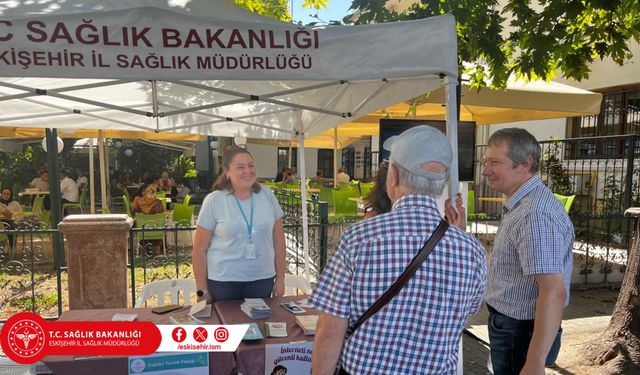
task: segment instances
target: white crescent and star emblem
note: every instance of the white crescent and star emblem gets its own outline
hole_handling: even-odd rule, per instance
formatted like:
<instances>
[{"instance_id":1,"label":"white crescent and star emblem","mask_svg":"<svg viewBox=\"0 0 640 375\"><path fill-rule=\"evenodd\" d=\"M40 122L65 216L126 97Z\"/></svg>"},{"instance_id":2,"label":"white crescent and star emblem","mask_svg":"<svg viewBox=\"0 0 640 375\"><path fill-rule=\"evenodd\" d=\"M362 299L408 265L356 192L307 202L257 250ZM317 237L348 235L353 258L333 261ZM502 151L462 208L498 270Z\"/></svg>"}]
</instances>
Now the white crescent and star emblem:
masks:
<instances>
[{"instance_id":1,"label":"white crescent and star emblem","mask_svg":"<svg viewBox=\"0 0 640 375\"><path fill-rule=\"evenodd\" d=\"M45 340L45 333L41 326L35 322L30 320L22 320L13 325L10 330L8 336L10 349L17 355L27 358L35 356L44 348Z\"/></svg>"}]
</instances>

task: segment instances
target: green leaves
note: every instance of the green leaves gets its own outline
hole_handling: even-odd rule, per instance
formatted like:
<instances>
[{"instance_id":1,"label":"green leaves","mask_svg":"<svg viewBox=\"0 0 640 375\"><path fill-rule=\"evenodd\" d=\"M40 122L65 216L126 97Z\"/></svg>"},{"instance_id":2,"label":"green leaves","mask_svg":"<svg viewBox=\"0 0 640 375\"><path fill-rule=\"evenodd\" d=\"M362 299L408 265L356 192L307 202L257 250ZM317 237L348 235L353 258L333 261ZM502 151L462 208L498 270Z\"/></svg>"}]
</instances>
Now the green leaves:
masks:
<instances>
[{"instance_id":1,"label":"green leaves","mask_svg":"<svg viewBox=\"0 0 640 375\"><path fill-rule=\"evenodd\" d=\"M471 86L478 87L489 85L503 89L510 74L527 79L552 79L558 72L570 79L581 80L589 77L589 64L596 59L610 58L618 64L623 64L632 56L628 44L634 40L640 43L640 0L542 0L536 3L529 0L508 0L501 2L504 6L500 8L496 0L420 0L402 13L388 11L386 0L353 0L351 6L352 14L345 18L345 22L358 23L376 23L423 18L448 13L453 14L457 21L458 45L461 70L471 74Z\"/></svg>"},{"instance_id":2,"label":"green leaves","mask_svg":"<svg viewBox=\"0 0 640 375\"><path fill-rule=\"evenodd\" d=\"M273 18L278 19L284 22L291 22L291 16L289 12L288 4L288 0L231 0L236 4L243 8L255 13ZM305 4L307 1L314 2L326 2L326 0L305 0Z\"/></svg>"},{"instance_id":3,"label":"green leaves","mask_svg":"<svg viewBox=\"0 0 640 375\"><path fill-rule=\"evenodd\" d=\"M304 0L303 4L303 8L312 8L317 10L323 8L321 9L326 9L327 7L328 0Z\"/></svg>"}]
</instances>

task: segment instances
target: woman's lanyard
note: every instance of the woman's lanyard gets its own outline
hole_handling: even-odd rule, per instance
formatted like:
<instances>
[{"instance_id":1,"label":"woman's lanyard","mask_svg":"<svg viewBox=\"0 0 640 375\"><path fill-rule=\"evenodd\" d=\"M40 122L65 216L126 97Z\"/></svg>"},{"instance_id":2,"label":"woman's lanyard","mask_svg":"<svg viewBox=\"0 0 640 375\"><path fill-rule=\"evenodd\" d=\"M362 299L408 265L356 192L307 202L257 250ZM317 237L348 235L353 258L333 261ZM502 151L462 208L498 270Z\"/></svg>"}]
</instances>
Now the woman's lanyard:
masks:
<instances>
[{"instance_id":1,"label":"woman's lanyard","mask_svg":"<svg viewBox=\"0 0 640 375\"><path fill-rule=\"evenodd\" d=\"M250 218L248 221L246 215L237 197L234 195L235 200L242 214L242 216L247 226L249 243L252 243L252 239L253 217L253 210L254 206L253 201L253 194L251 194L251 205Z\"/></svg>"}]
</instances>

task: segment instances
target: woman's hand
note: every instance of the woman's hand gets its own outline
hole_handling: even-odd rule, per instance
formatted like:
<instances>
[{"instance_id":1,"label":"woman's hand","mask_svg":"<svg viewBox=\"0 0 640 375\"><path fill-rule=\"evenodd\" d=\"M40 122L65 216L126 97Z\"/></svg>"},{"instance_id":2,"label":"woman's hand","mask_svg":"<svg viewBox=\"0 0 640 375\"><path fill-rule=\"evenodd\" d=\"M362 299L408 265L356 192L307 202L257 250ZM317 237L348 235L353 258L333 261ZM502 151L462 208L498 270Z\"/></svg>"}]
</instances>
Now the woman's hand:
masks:
<instances>
[{"instance_id":1,"label":"woman's hand","mask_svg":"<svg viewBox=\"0 0 640 375\"><path fill-rule=\"evenodd\" d=\"M272 291L272 297L280 297L284 296L285 289L284 282L284 276L280 277L276 277Z\"/></svg>"},{"instance_id":2,"label":"woman's hand","mask_svg":"<svg viewBox=\"0 0 640 375\"><path fill-rule=\"evenodd\" d=\"M455 210L451 203L451 199L447 199L445 202L445 217L449 224L456 226L464 231L466 230L466 211L463 205L462 197L459 192L456 197L456 205Z\"/></svg>"},{"instance_id":3,"label":"woman's hand","mask_svg":"<svg viewBox=\"0 0 640 375\"><path fill-rule=\"evenodd\" d=\"M205 290L205 294L201 297L197 297L197 302L199 302L203 300L206 300L206 304L212 304L213 300L213 299L209 292Z\"/></svg>"}]
</instances>

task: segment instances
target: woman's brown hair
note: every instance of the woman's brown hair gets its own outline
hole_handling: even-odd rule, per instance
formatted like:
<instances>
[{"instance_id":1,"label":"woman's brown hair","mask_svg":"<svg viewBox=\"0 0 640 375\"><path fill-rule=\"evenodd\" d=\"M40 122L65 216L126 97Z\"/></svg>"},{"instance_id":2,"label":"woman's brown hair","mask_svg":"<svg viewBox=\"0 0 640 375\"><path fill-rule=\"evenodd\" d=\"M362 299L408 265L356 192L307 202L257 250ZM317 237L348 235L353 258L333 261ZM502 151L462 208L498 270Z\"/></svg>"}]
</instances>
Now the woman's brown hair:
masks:
<instances>
[{"instance_id":1,"label":"woman's brown hair","mask_svg":"<svg viewBox=\"0 0 640 375\"><path fill-rule=\"evenodd\" d=\"M386 190L386 180L388 168L388 161L383 161L380 165L374 181L374 185L364 199L365 209L374 211L377 215L391 211L392 204Z\"/></svg>"},{"instance_id":2,"label":"woman's brown hair","mask_svg":"<svg viewBox=\"0 0 640 375\"><path fill-rule=\"evenodd\" d=\"M222 156L221 166L223 170L213 185L212 191L221 190L228 190L229 192L233 192L232 182L227 178L226 172L230 167L230 165L236 155L244 153L249 155L253 159L251 154L246 148L238 146L232 146L227 148L227 149ZM261 185L255 181L252 187L252 191L256 193L261 190Z\"/></svg>"}]
</instances>

